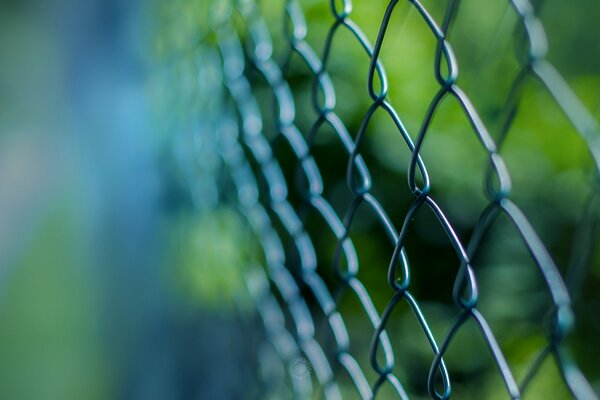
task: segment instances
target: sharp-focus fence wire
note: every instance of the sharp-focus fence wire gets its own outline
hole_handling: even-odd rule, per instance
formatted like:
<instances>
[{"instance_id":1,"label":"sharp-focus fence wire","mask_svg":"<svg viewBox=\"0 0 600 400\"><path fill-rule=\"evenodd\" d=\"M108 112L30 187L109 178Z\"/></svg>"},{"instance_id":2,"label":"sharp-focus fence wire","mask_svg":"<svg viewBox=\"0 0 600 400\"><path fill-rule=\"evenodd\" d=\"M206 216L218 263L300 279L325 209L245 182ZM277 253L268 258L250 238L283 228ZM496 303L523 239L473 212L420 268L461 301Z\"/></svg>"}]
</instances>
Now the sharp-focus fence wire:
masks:
<instances>
[{"instance_id":1,"label":"sharp-focus fence wire","mask_svg":"<svg viewBox=\"0 0 600 400\"><path fill-rule=\"evenodd\" d=\"M331 24L327 33L319 38L323 49L318 53L307 41L308 30L302 6L297 0L282 0L281 30L268 26L258 0L208 1L208 26L203 30L199 44L198 81L202 122L199 150L189 151L188 161L210 163L213 185L203 185L195 195L219 199L213 191L219 176L233 183L234 203L260 243L266 265L255 265L247 271L247 286L263 324L266 342L279 360L281 375L263 367L262 376L265 393L288 392L290 397L340 399L348 389L361 398L376 398L384 385L402 399L408 399L410 393L397 372L406 367L395 362L394 350L403 344L387 330L394 310L401 302L408 306L430 348L431 363L428 375L422 377L429 398L446 399L453 397L453 372L443 359L458 332L470 321L480 333L509 399L519 399L526 394L546 360L551 358L573 399L598 399L594 390L563 344L575 325L572 303L582 288L597 226L598 184L600 180L600 131L598 123L546 57L548 46L543 26L528 0L506 0L518 20L514 37L526 50L502 110L501 130L492 134L459 84L459 62L451 46L452 24L460 13L460 0L449 0L444 17L438 21L419 0L388 2L373 44L354 21L350 0L330 1ZM501 152L518 112L524 84L537 80L557 104L585 142L593 162L594 186L575 233L571 262L562 274L527 216L511 197L511 177ZM525 246L552 301L545 345L524 373L515 374L494 334L494 328L478 308L479 291L476 267L472 263L485 242L488 232L501 215L512 223L514 236ZM449 100L458 104L486 156L484 191L488 200L468 240L460 237L445 211L431 194L437 183L431 179L421 151L438 107ZM434 74L438 87L418 130L410 132L389 98L388 87L403 83L389 81L380 56L391 19L400 4L413 8L436 40ZM432 212L456 254L455 281L445 283L453 286L453 301L459 312L445 335L435 335L416 295L411 290L413 268L406 244L416 212L425 208ZM372 175L361 151L367 130L375 112L384 112L411 155L406 179L413 198L402 223L397 227L373 191ZM348 125L336 111L336 92L329 70L334 40L342 31L351 34L369 60L366 95L371 103L357 131L349 132ZM359 209L370 209L392 245L386 279L390 292L387 306L379 311L360 276L359 253L350 232ZM324 182L313 152L323 127L333 132L346 154L335 158L346 160L344 181L352 196L345 212L338 212L324 193ZM292 85L287 78L291 63L301 63L312 77L311 104L316 116L309 131L300 131ZM336 239L332 264L320 259L306 227L307 212L317 216ZM338 308L340 297L354 297L371 325L356 327L345 321ZM370 334L369 364L360 363L350 344L352 328ZM296 171L294 180L286 179L282 166L291 160L278 158L274 146L283 140L291 151ZM257 82L268 90L274 108L269 116L253 90ZM281 59L274 59L273 40L286 42L286 53ZM290 195L292 187L303 195L300 206ZM267 350L258 352L262 367L269 364ZM320 272L328 267L336 277L335 283ZM322 340L324 330L331 333L332 341ZM271 119L276 132L267 132ZM286 37L271 37L281 31ZM190 171L190 181L199 177ZM356 97L365 91L357 87Z\"/></svg>"}]
</instances>

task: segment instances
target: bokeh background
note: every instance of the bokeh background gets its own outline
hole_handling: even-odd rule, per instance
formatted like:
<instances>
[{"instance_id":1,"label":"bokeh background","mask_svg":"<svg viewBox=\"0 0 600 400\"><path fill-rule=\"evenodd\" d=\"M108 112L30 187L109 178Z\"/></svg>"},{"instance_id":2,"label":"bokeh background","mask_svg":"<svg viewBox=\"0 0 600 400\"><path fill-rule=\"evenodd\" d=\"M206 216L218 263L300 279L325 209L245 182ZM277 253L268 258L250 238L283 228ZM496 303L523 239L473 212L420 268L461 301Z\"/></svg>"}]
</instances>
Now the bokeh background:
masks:
<instances>
[{"instance_id":1,"label":"bokeh background","mask_svg":"<svg viewBox=\"0 0 600 400\"><path fill-rule=\"evenodd\" d=\"M217 150L218 136L207 123L220 115L211 92L218 84L218 75L206 75L206 65L214 61L210 0L132 1L2 1L0 11L0 399L188 399L281 398L284 386L267 393L257 371L257 351L264 338L244 281L248 266L263 263L259 243L238 211ZM520 108L502 151L513 181L512 199L522 208L564 275L576 249L574 242L586 200L599 188L587 146L547 92L533 78L524 86ZM544 344L551 300L542 278L507 219L495 223L475 264L481 295L479 308L487 318L517 378L521 377ZM492 133L500 130L506 96L517 73L523 48L516 16L505 1L463 0L450 40L461 68L459 82ZM422 150L432 181L432 195L439 203L465 243L486 203L483 187L486 155L456 102L446 101L437 112ZM550 42L548 57L595 119L600 121L600 3L594 0L563 1L534 1ZM381 55L390 82L389 99L409 131L414 136L438 87L433 74L435 39L408 2L396 6ZM431 212L419 211L406 244L414 271L411 289L419 301L437 339L443 338L459 310L450 295L459 260ZM399 228L413 197L405 181L411 155L388 118L379 111L368 126L361 152L373 175L373 192ZM576 328L564 343L598 394L600 390L600 249L592 244L578 291L573 294ZM371 103L367 90L368 58L350 33L342 30L334 38L328 68L338 99L335 110L354 135ZM457 399L503 399L508 397L479 332L467 323L446 356ZM407 307L398 307L388 326L396 358L395 372L414 399L426 398L426 376L433 356ZM350 231L361 263L360 276L380 313L393 293L385 281L392 247L372 213L359 211ZM324 180L325 196L341 215L353 197L344 180L348 156L331 131L317 134L313 153ZM298 58L292 58L285 77L293 90L298 126L305 136L317 117L311 103L312 74ZM343 295L338 306L350 333L353 353L370 380L368 346L373 332L357 301ZM289 182L293 182L297 163L275 130L270 86L249 73L268 135ZM301 0L308 27L307 41L319 55L333 20L327 1ZM338 285L330 269L336 241L323 224L309 214L306 227L316 247L320 272L332 289ZM546 362L525 398L569 399L555 364ZM283 1L260 1L274 44L274 59L283 61L289 45L284 38ZM387 3L383 1L355 2L351 17L374 42ZM447 1L423 1L436 20L442 20ZM290 200L300 208L302 195L290 183ZM350 386L341 381L344 397L357 398ZM584 241L597 243L597 227ZM240 36L247 34L238 20ZM591 218L599 218L598 204Z\"/></svg>"}]
</instances>

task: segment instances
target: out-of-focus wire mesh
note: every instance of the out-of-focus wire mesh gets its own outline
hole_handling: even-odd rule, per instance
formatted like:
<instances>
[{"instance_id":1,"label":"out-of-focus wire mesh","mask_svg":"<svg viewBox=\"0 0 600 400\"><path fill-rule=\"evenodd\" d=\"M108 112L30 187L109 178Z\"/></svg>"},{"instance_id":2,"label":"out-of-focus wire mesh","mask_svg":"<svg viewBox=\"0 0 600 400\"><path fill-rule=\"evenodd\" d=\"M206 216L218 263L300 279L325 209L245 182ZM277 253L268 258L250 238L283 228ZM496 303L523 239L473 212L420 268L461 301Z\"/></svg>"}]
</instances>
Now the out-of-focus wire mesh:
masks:
<instances>
[{"instance_id":1,"label":"out-of-focus wire mesh","mask_svg":"<svg viewBox=\"0 0 600 400\"><path fill-rule=\"evenodd\" d=\"M262 254L248 256L242 274L252 303L240 305L257 311L264 333L256 346L257 367L249 397L264 398L506 398L526 398L529 392L556 398L596 399L600 375L584 353L596 354L597 341L585 334L592 306L579 313L576 304L590 297L586 283L595 282L600 166L600 132L594 111L549 61L545 29L537 14L545 5L522 0L499 2L497 20L490 37L476 37L474 12L465 13L459 0L429 5L427 1L389 2L362 18L350 1L204 1L186 8L186 2L165 5L174 26L193 27L191 34L170 38L187 51L191 79L180 84L170 106L191 128L175 138L175 149L199 212L212 212L225 204L237 211L259 245ZM552 184L576 222L568 228L543 225L540 215L553 214L552 203L536 202L539 188L519 178L542 168L535 158L549 149L538 145L537 153L517 152L530 131L541 131L559 117L569 121L564 140L578 145L561 145L561 132L548 132L547 140L559 142L554 151L584 161L578 166L584 185ZM462 88L462 54L465 61L499 59L498 52L512 58L490 74L472 67L468 90ZM411 71L428 77L426 85L409 74L387 73L418 57L430 57L429 71ZM462 47L487 50L478 55L453 51L454 26L460 24ZM472 201L460 183L475 177L482 197ZM404 28L409 23L418 24L428 37L411 37ZM355 46L363 64L342 57L346 46ZM376 31L366 33L355 19L376 21ZM402 51L400 42L418 43L420 51ZM501 81L504 89L490 94L489 80ZM410 105L424 100L427 105L420 114ZM545 100L530 100L532 85ZM429 158L427 147L446 142ZM311 18L327 21L311 31ZM483 95L495 105L476 106ZM395 165L390 172L377 166L383 163ZM503 50L501 43L510 43L516 51ZM494 249L500 261L485 256ZM442 124L448 118L456 120L452 126Z\"/></svg>"}]
</instances>

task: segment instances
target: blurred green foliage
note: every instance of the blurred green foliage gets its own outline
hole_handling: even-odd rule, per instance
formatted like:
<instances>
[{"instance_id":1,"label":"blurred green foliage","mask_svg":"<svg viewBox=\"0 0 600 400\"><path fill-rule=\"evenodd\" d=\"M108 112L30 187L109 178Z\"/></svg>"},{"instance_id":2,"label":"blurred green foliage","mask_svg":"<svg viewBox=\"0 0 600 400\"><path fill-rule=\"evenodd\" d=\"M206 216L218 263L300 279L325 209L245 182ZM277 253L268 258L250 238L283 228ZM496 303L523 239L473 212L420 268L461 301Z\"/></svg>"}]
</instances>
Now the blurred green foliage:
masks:
<instances>
[{"instance_id":1,"label":"blurred green foliage","mask_svg":"<svg viewBox=\"0 0 600 400\"><path fill-rule=\"evenodd\" d=\"M183 214L171 222L166 235L171 244L170 253L174 258L168 263L174 267L172 271L173 284L181 290L192 304L202 304L207 307L226 308L235 306L244 308L251 306L245 299L245 281L249 260L256 259L255 249L257 248L239 215L229 208L215 210L207 215Z\"/></svg>"},{"instance_id":2,"label":"blurred green foliage","mask_svg":"<svg viewBox=\"0 0 600 400\"><path fill-rule=\"evenodd\" d=\"M0 397L8 399L104 399L113 397L115 373L108 368L112 358L106 355L98 313L100 297L98 284L94 280L92 269L94 261L90 257L90 236L80 234L89 228L85 213L77 202L63 196L53 197L48 208L43 210L34 233L21 244L27 248L27 253L10 267L8 284L2 286L0 306L0 350L3 355L0 362Z\"/></svg>"}]
</instances>

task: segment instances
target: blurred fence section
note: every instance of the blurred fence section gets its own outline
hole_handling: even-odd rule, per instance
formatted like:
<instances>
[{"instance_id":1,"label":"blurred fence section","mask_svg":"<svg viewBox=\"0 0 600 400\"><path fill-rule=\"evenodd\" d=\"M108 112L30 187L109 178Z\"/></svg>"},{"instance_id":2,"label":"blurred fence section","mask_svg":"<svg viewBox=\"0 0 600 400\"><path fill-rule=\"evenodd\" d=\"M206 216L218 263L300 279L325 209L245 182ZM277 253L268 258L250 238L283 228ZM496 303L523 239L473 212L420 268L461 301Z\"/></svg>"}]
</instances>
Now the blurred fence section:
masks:
<instances>
[{"instance_id":1,"label":"blurred fence section","mask_svg":"<svg viewBox=\"0 0 600 400\"><path fill-rule=\"evenodd\" d=\"M600 383L597 347L600 270L598 239L600 156L598 47L580 65L551 50L542 20L546 17L549 36L556 36L557 17L567 6L559 2L497 1L484 6L473 1L405 2L354 5L349 1L239 1L178 1L159 8L163 25L155 51L168 67L163 80L170 114L192 127L176 137L176 155L200 214L234 221L225 237L209 247L216 253L203 271L208 286L228 289L216 294L234 299L245 316L255 308L262 323L263 338L257 346L257 368L249 398L563 398L596 399ZM578 16L598 9L591 1L565 13ZM581 39L592 34L593 27L581 26ZM565 70L564 78L553 63Z\"/></svg>"}]
</instances>

